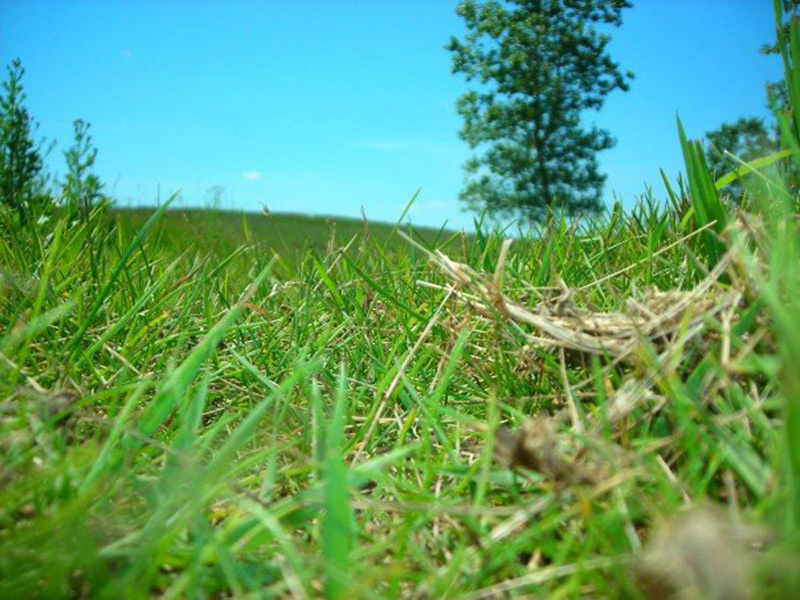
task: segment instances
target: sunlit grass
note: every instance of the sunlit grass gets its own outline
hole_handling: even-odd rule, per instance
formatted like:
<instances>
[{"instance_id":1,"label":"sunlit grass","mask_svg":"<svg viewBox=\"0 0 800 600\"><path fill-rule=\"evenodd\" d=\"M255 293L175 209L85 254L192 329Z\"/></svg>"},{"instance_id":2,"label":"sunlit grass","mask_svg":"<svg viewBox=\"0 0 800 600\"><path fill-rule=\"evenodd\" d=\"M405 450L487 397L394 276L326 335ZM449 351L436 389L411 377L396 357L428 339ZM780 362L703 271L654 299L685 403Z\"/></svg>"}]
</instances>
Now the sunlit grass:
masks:
<instances>
[{"instance_id":1,"label":"sunlit grass","mask_svg":"<svg viewBox=\"0 0 800 600\"><path fill-rule=\"evenodd\" d=\"M362 223L337 224L336 231L316 220L209 213L125 212L98 206L87 219L69 223L63 215L39 226L14 230L12 215L0 212L0 596L6 598L111 597L470 597L675 597L680 592L735 598L743 571L753 569L753 597L791 597L799 588L800 536L800 236L796 188L767 160L739 168L749 194L744 206L732 207L721 197L697 146L680 130L689 181L668 184L665 203L648 193L627 213L618 206L600 218L575 222L554 215L541 229L506 243L506 234L480 225L473 235ZM580 320L642 316L635 324L658 322L652 298L683 304L668 324L629 336L623 351L601 344L614 336L557 340L552 327L580 329ZM798 161L798 124L784 117L785 157ZM794 32L787 67L800 60L800 42ZM800 88L790 87L792 104L800 107Z\"/></svg>"},{"instance_id":2,"label":"sunlit grass","mask_svg":"<svg viewBox=\"0 0 800 600\"><path fill-rule=\"evenodd\" d=\"M143 228L139 240L116 234L99 208L93 224L69 229L60 224L21 259L13 243L3 237L2 362L2 582L7 597L79 595L197 597L218 593L456 597L497 586L552 594L637 595L628 562L640 552L651 528L683 507L711 502L732 508L792 540L783 467L786 389L780 376L793 356L793 316L783 310L796 280L795 229L760 246L744 243L738 257L741 277L763 278L755 285L726 282L746 295L733 314L708 316L702 341L690 342L666 363L644 345L632 367L577 354L568 361L566 389L557 351L530 349L503 319L483 319L454 297L423 251L397 237L400 252L363 230L346 251L307 252L289 276L276 273L277 258L246 244L227 262L197 243L179 253ZM532 308L570 288L577 306L617 311L650 288L690 290L709 273L709 247L685 212L644 202L629 215L618 212L580 227L555 219L537 235L515 241L504 260L502 278L506 297ZM607 429L602 437L626 450L624 464L608 456L601 482L575 487L524 469L515 473L492 459L497 423L519 427L526 417L557 412L569 393L586 419L599 419L608 397L636 372L652 378L656 401L635 408L620 433ZM492 278L500 258L503 235L478 233L457 245L463 261ZM103 251L85 243L87 227L96 227ZM718 238L724 250L744 229Z\"/></svg>"}]
</instances>

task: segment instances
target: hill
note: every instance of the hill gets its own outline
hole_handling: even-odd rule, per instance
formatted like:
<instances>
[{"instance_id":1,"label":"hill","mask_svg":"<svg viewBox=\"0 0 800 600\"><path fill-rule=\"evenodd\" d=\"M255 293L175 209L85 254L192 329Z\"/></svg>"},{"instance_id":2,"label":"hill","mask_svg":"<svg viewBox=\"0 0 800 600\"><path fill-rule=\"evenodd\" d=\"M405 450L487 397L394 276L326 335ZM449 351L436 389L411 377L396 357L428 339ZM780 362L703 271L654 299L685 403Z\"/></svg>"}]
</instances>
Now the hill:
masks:
<instances>
[{"instance_id":1,"label":"hill","mask_svg":"<svg viewBox=\"0 0 800 600\"><path fill-rule=\"evenodd\" d=\"M155 233L167 247L179 251L196 249L222 256L229 255L244 243L279 255L292 265L310 250L323 254L329 253L331 249L346 245L355 237L363 244L369 238L378 242L378 246L390 251L409 247L396 235L397 225L339 217L284 213L256 213L205 208L183 208L167 210ZM433 247L444 246L456 251L461 239L470 237L451 230L414 227L414 234ZM115 208L111 213L129 235L133 235L154 212L155 208Z\"/></svg>"}]
</instances>

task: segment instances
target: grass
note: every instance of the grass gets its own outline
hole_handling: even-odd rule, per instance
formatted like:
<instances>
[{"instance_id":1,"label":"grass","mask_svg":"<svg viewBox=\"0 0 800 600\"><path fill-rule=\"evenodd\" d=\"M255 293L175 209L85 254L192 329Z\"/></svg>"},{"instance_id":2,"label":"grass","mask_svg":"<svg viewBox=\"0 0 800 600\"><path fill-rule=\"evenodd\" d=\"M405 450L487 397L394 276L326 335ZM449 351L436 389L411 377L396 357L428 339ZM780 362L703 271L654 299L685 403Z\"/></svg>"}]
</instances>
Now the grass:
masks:
<instances>
[{"instance_id":1,"label":"grass","mask_svg":"<svg viewBox=\"0 0 800 600\"><path fill-rule=\"evenodd\" d=\"M211 209L171 209L166 212L155 233L159 246L178 253L188 249L201 249L204 254L223 258L235 252L243 245L281 256L283 267L292 269L309 252L324 254L346 245L355 237L360 240L373 239L383 244L385 250L404 251L404 242L392 233L397 229L396 225L344 218L285 213L252 213ZM110 213L126 236L132 236L153 213L154 208L119 208ZM455 232L445 229L415 228L415 232L433 246L443 246L458 253L461 240L454 240Z\"/></svg>"},{"instance_id":2,"label":"grass","mask_svg":"<svg viewBox=\"0 0 800 600\"><path fill-rule=\"evenodd\" d=\"M640 596L629 565L658 524L688 505L719 503L780 534L780 544L760 561L774 579L798 542L787 493L785 405L794 399L782 378L795 350L796 314L786 302L797 283L796 229L769 238L766 227L741 216L742 227L725 230L725 247L736 248L726 282L714 282L720 290L742 292L740 304L702 316L702 333L688 340L669 334L677 353L667 358L645 339L624 364L603 353L593 356L525 343L534 330L497 313L482 317L462 301L470 286L452 290L425 250L394 235L395 247L363 228L346 252L306 251L289 277L276 273L279 260L250 243L220 262L218 242L179 249L166 242L164 214L151 215L150 228L134 239L98 209L88 225L70 228L58 221L49 236L23 246L3 236L2 352L3 452L0 528L0 583L5 597L277 595L483 597L502 589L546 595ZM648 288L692 290L709 272L707 245L685 204L662 209L643 204L634 213L588 223L579 236L567 222L553 221L541 236L518 240L505 252L502 235L479 233L462 245L463 261L492 280L501 261L504 299L549 315L554 288L568 284L576 310L618 311ZM558 439L583 447L603 476L584 481L491 459L500 452L499 422L514 430L529 416L559 414L564 402L576 403L584 428L558 424ZM605 406L627 381L651 381L647 400L591 437L591 423L603 423ZM232 231L231 247L243 239Z\"/></svg>"},{"instance_id":3,"label":"grass","mask_svg":"<svg viewBox=\"0 0 800 600\"><path fill-rule=\"evenodd\" d=\"M363 223L337 223L335 236L318 220L195 212L96 210L83 222L63 217L21 228L4 208L0 260L0 596L10 598L433 597L793 597L800 588L800 374L800 240L797 193L774 168L742 167L750 200L738 208L721 199L696 146L681 132L689 185L670 186L666 205L646 198L627 214L618 208L595 220L575 224L555 217L539 232L507 243L500 232L480 230L470 237ZM781 123L793 161L800 128L786 117ZM790 78L800 54L796 33L786 59Z\"/></svg>"}]
</instances>

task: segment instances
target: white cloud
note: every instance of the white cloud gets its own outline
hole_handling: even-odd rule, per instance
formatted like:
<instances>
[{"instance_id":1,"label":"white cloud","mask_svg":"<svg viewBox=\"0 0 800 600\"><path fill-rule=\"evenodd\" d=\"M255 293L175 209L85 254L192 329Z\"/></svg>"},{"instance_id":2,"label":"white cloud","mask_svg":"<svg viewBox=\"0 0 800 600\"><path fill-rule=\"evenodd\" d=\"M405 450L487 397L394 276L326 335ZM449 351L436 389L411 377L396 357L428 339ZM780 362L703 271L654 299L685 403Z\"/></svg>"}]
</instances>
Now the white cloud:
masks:
<instances>
[{"instance_id":1,"label":"white cloud","mask_svg":"<svg viewBox=\"0 0 800 600\"><path fill-rule=\"evenodd\" d=\"M252 181L256 181L260 179L261 179L262 175L260 172L256 171L246 171L242 173L242 177L248 180Z\"/></svg>"}]
</instances>

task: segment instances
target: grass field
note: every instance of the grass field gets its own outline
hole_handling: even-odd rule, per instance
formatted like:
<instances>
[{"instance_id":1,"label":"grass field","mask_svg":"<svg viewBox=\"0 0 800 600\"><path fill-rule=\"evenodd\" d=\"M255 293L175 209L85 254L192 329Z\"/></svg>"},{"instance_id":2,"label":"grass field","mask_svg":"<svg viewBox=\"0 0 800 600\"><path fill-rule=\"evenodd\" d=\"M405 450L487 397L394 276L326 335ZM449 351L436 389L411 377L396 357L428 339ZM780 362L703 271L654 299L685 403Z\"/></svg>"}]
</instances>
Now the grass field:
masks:
<instances>
[{"instance_id":1,"label":"grass field","mask_svg":"<svg viewBox=\"0 0 800 600\"><path fill-rule=\"evenodd\" d=\"M639 597L652 581L681 586L679 570L662 572L646 549L656 530L687 506L715 505L759 529L772 545L751 560L775 590L790 589L798 504L788 440L788 406L797 399L790 366L797 352L797 230L742 214L718 235L698 227L687 202L663 209L644 208L591 223L580 232L557 220L539 237L519 240L504 251L503 236L478 234L461 246L474 273L393 234L359 231L346 252L308 250L290 277L276 274L276 259L230 224L217 232L231 238L215 241L187 227L199 242L181 250L167 241L167 231L182 232L174 215L153 214L133 240L99 209L84 227L57 221L47 239L3 235L2 353L3 445L0 575L3 597L200 597L221 596L492 597L508 593ZM703 572L719 569L715 557L688 557ZM621 323L594 329L584 323L604 316ZM654 329L648 324L655 309L671 316ZM243 246L220 261L218 243ZM653 294L652 287L686 293Z\"/></svg>"},{"instance_id":2,"label":"grass field","mask_svg":"<svg viewBox=\"0 0 800 600\"><path fill-rule=\"evenodd\" d=\"M236 251L241 245L248 245L259 250L279 255L285 265L294 267L308 251L324 254L349 243L356 237L363 240L367 237L378 242L387 250L403 250L405 243L393 233L400 224L376 223L346 218L285 213L253 213L208 209L176 209L167 211L152 235L157 238L159 246L178 252L195 248L208 255L224 257ZM114 209L112 216L119 219L120 228L132 237L154 212L155 208ZM415 232L429 245L440 246L459 252L462 245L460 237L453 231L445 229L415 228Z\"/></svg>"},{"instance_id":3,"label":"grass field","mask_svg":"<svg viewBox=\"0 0 800 600\"><path fill-rule=\"evenodd\" d=\"M778 159L800 168L800 110L781 116L785 148L781 155L740 169L747 200L739 207L724 201L704 164L701 147L679 131L686 162L686 182L668 186L668 199L578 222L554 216L540 231L512 240L496 230L462 234L371 224L308 218L195 211L130 211L99 205L81 220L56 212L50 220L22 224L3 206L0 218L0 598L507 598L794 598L800 591L800 235L797 187ZM791 67L800 61L800 38L795 34L787 74L792 105L800 108L800 86Z\"/></svg>"}]
</instances>

